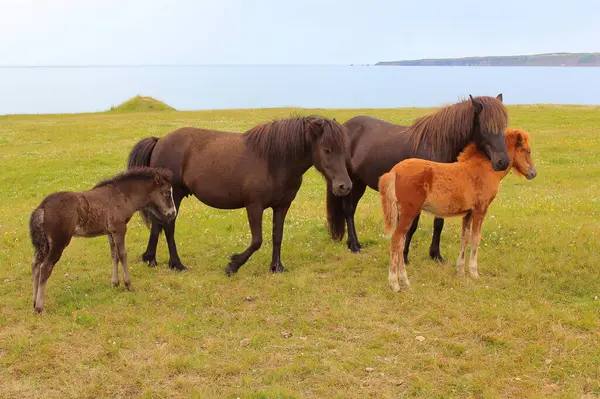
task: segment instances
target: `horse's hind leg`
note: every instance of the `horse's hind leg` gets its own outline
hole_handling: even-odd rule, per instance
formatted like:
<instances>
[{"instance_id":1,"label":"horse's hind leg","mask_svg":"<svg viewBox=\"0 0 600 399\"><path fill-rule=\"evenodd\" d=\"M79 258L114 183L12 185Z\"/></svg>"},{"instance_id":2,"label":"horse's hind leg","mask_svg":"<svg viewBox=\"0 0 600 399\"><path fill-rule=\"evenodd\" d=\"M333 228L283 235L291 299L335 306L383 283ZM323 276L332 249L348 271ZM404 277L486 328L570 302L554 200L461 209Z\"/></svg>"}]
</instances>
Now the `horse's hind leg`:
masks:
<instances>
[{"instance_id":1,"label":"horse's hind leg","mask_svg":"<svg viewBox=\"0 0 600 399\"><path fill-rule=\"evenodd\" d=\"M430 257L434 260L442 263L446 263L440 252L440 240L442 231L444 224L444 219L436 217L434 220L434 228L431 246L430 247Z\"/></svg>"},{"instance_id":2,"label":"horse's hind leg","mask_svg":"<svg viewBox=\"0 0 600 399\"><path fill-rule=\"evenodd\" d=\"M388 280L393 291L397 292L402 289L400 282L401 281L405 288L411 287L408 279L403 256L401 255L401 251L404 247L406 239L406 235L409 228L414 219L414 214L405 213L401 211L397 225L391 239L390 250L390 267Z\"/></svg>"},{"instance_id":3,"label":"horse's hind leg","mask_svg":"<svg viewBox=\"0 0 600 399\"><path fill-rule=\"evenodd\" d=\"M32 270L33 294L33 307L35 308L38 289L39 283L40 269L46 254L41 252L40 250L36 250L31 266Z\"/></svg>"},{"instance_id":4,"label":"horse's hind leg","mask_svg":"<svg viewBox=\"0 0 600 399\"><path fill-rule=\"evenodd\" d=\"M420 212L413 220L409 230L408 231L406 235L406 237L403 254L405 264L409 264L409 260L408 257L410 245L413 236L418 226L420 216Z\"/></svg>"},{"instance_id":5,"label":"horse's hind leg","mask_svg":"<svg viewBox=\"0 0 600 399\"><path fill-rule=\"evenodd\" d=\"M142 261L147 262L150 267L154 267L157 266L156 255L156 251L160 234L163 228L159 222L153 218L152 218L150 234L146 251L144 253L142 256Z\"/></svg>"},{"instance_id":6,"label":"horse's hind leg","mask_svg":"<svg viewBox=\"0 0 600 399\"><path fill-rule=\"evenodd\" d=\"M256 206L248 206L246 209L249 223L252 234L252 240L250 245L242 254L235 254L231 256L231 259L225 270L226 274L230 276L236 273L239 269L248 259L251 255L261 247L262 243L262 217L264 209L261 204Z\"/></svg>"},{"instance_id":7,"label":"horse's hind leg","mask_svg":"<svg viewBox=\"0 0 600 399\"><path fill-rule=\"evenodd\" d=\"M356 231L354 217L358 203L364 194L366 187L363 183L357 181L353 182L353 186L349 194L341 198L342 207L346 221L348 234L347 247L354 253L359 253L363 246L359 242Z\"/></svg>"},{"instance_id":8,"label":"horse's hind leg","mask_svg":"<svg viewBox=\"0 0 600 399\"><path fill-rule=\"evenodd\" d=\"M60 258L64 249L69 243L70 239L66 239L68 240L51 242L49 250L40 267L39 274L39 281L34 309L39 313L43 312L44 306L45 296L47 281L51 274L54 266Z\"/></svg>"},{"instance_id":9,"label":"horse's hind leg","mask_svg":"<svg viewBox=\"0 0 600 399\"><path fill-rule=\"evenodd\" d=\"M457 276L464 276L465 272L465 267L464 269L465 261L465 257L466 247L470 237L472 217L471 211L463 217L462 222L461 248L460 251L459 256L456 263L457 267Z\"/></svg>"},{"instance_id":10,"label":"horse's hind leg","mask_svg":"<svg viewBox=\"0 0 600 399\"><path fill-rule=\"evenodd\" d=\"M273 209L273 231L272 236L273 244L272 261L270 267L271 273L278 273L286 271L281 262L280 256L281 246L283 235L284 223L286 215L291 203L286 204L286 205Z\"/></svg>"}]
</instances>

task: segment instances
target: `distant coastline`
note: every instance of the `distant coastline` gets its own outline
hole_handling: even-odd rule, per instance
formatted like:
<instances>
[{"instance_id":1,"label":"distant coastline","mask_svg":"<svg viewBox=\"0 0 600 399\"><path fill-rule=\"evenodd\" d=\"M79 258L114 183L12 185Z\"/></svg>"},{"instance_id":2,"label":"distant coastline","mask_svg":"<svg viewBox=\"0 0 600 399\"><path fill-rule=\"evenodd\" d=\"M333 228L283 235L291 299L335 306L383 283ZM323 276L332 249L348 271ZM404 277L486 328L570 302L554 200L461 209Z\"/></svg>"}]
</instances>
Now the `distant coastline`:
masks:
<instances>
[{"instance_id":1,"label":"distant coastline","mask_svg":"<svg viewBox=\"0 0 600 399\"><path fill-rule=\"evenodd\" d=\"M374 66L530 66L539 67L543 66L564 67L600 67L600 53L557 53L509 56L474 57L456 58L432 59L427 59L396 61L385 61L377 62Z\"/></svg>"}]
</instances>

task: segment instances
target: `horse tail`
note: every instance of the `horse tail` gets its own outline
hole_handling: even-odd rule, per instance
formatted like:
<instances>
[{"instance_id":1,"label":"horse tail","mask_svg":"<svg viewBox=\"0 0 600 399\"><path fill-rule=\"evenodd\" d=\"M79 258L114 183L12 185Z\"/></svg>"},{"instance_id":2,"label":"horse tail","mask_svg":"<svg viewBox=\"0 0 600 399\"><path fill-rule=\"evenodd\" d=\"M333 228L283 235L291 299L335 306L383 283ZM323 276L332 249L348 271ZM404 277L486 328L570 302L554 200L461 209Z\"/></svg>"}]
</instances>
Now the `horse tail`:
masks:
<instances>
[{"instance_id":1,"label":"horse tail","mask_svg":"<svg viewBox=\"0 0 600 399\"><path fill-rule=\"evenodd\" d=\"M150 161L152 153L159 139L160 138L154 137L149 137L139 141L133 148L129 154L127 167L130 169L136 167L150 166Z\"/></svg>"},{"instance_id":2,"label":"horse tail","mask_svg":"<svg viewBox=\"0 0 600 399\"><path fill-rule=\"evenodd\" d=\"M159 139L156 137L149 137L139 141L139 142L135 144L128 157L127 168L130 169L137 167L149 167L152 153ZM148 228L151 224L151 213L146 209L141 209L139 212Z\"/></svg>"},{"instance_id":3,"label":"horse tail","mask_svg":"<svg viewBox=\"0 0 600 399\"><path fill-rule=\"evenodd\" d=\"M399 213L395 187L396 175L393 171L382 175L379 181L379 191L381 202L384 218L384 229L386 234L388 235L392 234L396 227L398 220Z\"/></svg>"},{"instance_id":4,"label":"horse tail","mask_svg":"<svg viewBox=\"0 0 600 399\"><path fill-rule=\"evenodd\" d=\"M49 248L49 242L43 226L44 222L44 217L45 213L43 208L39 207L32 212L30 217L29 224L29 231L32 244L36 252L36 255L45 255Z\"/></svg>"},{"instance_id":5,"label":"horse tail","mask_svg":"<svg viewBox=\"0 0 600 399\"><path fill-rule=\"evenodd\" d=\"M344 236L345 232L345 218L342 203L342 198L333 194L331 182L327 181L327 194L326 199L327 213L327 217L329 232L333 240L341 241Z\"/></svg>"}]
</instances>

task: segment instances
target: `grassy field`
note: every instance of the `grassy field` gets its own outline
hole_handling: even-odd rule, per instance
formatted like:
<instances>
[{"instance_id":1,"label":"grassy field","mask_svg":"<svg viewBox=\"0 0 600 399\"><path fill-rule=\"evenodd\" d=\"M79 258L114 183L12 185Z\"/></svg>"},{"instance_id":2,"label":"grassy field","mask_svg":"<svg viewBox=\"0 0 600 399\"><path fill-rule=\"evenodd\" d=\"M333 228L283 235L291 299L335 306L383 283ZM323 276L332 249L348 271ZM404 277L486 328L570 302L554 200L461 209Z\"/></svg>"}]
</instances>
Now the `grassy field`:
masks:
<instances>
[{"instance_id":1,"label":"grassy field","mask_svg":"<svg viewBox=\"0 0 600 399\"><path fill-rule=\"evenodd\" d=\"M211 209L188 197L182 204L176 238L187 272L173 272L166 267L167 253L163 237L158 247L159 268L149 268L139 260L149 234L138 215L130 222L127 242L134 293L110 286L110 251L106 238L74 239L49 279L45 315L35 315L31 307L31 248L27 227L29 215L45 195L58 190L83 190L123 169L128 152L137 140L190 125L241 132L266 119L316 112L343 121L357 114L369 114L404 125L430 109L360 110L301 110L281 109L183 112L83 114L79 115L0 116L0 395L4 398L129 397L336 398L392 397L461 398L600 397L600 107L566 106L510 106L511 126L531 131L538 176L533 182L511 175L506 178L483 226L483 239L479 257L480 280L456 277L453 263L458 254L460 219L448 220L442 238L442 252L450 262L440 266L427 258L433 218L425 215L415 236L408 273L413 287L407 292L392 294L387 283L388 240L384 235L377 193L368 191L357 212L358 234L366 247L360 255L352 255L342 243L330 241L326 229L324 179L311 168L288 214L281 257L290 274L269 275L271 212L266 212L264 245L232 279L222 273L230 254L243 250L251 240L244 210L227 211Z\"/></svg>"}]
</instances>

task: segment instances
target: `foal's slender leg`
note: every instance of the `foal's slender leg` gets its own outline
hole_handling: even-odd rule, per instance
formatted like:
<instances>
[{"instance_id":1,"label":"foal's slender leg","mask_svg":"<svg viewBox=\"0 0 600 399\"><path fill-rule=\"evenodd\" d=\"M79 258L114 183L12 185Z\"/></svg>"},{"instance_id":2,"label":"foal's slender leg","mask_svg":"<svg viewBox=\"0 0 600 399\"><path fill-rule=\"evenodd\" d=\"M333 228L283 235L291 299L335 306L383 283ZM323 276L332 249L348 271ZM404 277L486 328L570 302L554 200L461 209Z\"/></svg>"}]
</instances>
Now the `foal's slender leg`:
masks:
<instances>
[{"instance_id":1,"label":"foal's slender leg","mask_svg":"<svg viewBox=\"0 0 600 399\"><path fill-rule=\"evenodd\" d=\"M390 268L388 278L388 280L393 291L397 292L401 290L401 281L405 288L411 287L408 279L403 256L401 256L401 251L404 247L406 239L406 234L414 218L414 214L406 215L401 211L397 226L391 238L390 251Z\"/></svg>"},{"instance_id":2,"label":"foal's slender leg","mask_svg":"<svg viewBox=\"0 0 600 399\"><path fill-rule=\"evenodd\" d=\"M68 244L70 239L65 241L59 241L51 242L49 251L40 267L39 274L39 280L36 301L34 308L39 313L43 312L47 281L51 274L54 266L60 258L64 249Z\"/></svg>"},{"instance_id":3,"label":"foal's slender leg","mask_svg":"<svg viewBox=\"0 0 600 399\"><path fill-rule=\"evenodd\" d=\"M40 271L41 265L44 259L44 254L37 250L36 251L31 265L32 271L33 293L33 307L35 308L37 294L38 290L39 282Z\"/></svg>"},{"instance_id":4,"label":"foal's slender leg","mask_svg":"<svg viewBox=\"0 0 600 399\"><path fill-rule=\"evenodd\" d=\"M472 218L471 212L469 212L463 217L462 222L461 249L456 263L457 267L457 276L464 276L465 272L464 266L465 264L465 253L467 244L470 238Z\"/></svg>"},{"instance_id":5,"label":"foal's slender leg","mask_svg":"<svg viewBox=\"0 0 600 399\"><path fill-rule=\"evenodd\" d=\"M419 213L414 219L406 235L406 239L403 253L404 259L405 264L409 264L408 256L409 252L410 244L413 236L418 226L420 215L420 211Z\"/></svg>"},{"instance_id":6,"label":"foal's slender leg","mask_svg":"<svg viewBox=\"0 0 600 399\"><path fill-rule=\"evenodd\" d=\"M273 209L273 229L272 236L273 244L272 261L270 267L271 273L278 273L286 271L281 262L280 256L284 225L285 218L291 204L291 202L280 207Z\"/></svg>"},{"instance_id":7,"label":"foal's slender leg","mask_svg":"<svg viewBox=\"0 0 600 399\"><path fill-rule=\"evenodd\" d=\"M364 194L366 187L363 183L356 181L358 182L353 182L353 187L348 195L342 197L341 202L347 226L348 237L347 246L353 253L359 253L363 247L358 240L354 218L358 203Z\"/></svg>"},{"instance_id":8,"label":"foal's slender leg","mask_svg":"<svg viewBox=\"0 0 600 399\"><path fill-rule=\"evenodd\" d=\"M150 267L154 267L157 266L156 255L156 251L159 238L160 234L163 229L161 224L156 219L152 218L150 234L146 251L142 256L142 261L147 262Z\"/></svg>"},{"instance_id":9,"label":"foal's slender leg","mask_svg":"<svg viewBox=\"0 0 600 399\"><path fill-rule=\"evenodd\" d=\"M440 252L440 240L442 231L444 224L444 219L436 217L434 220L434 228L431 246L430 247L430 256L432 260L438 261L442 263L446 263Z\"/></svg>"},{"instance_id":10,"label":"foal's slender leg","mask_svg":"<svg viewBox=\"0 0 600 399\"><path fill-rule=\"evenodd\" d=\"M477 258L478 252L478 248L481 238L481 231L483 220L485 216L485 212L473 212L472 232L471 245L471 250L469 268L470 273L471 277L475 278L479 278L478 271L478 263Z\"/></svg>"},{"instance_id":11,"label":"foal's slender leg","mask_svg":"<svg viewBox=\"0 0 600 399\"><path fill-rule=\"evenodd\" d=\"M110 245L112 265L112 273L111 282L113 286L118 287L119 286L118 265L118 257L115 242L110 232L108 235L109 246Z\"/></svg>"},{"instance_id":12,"label":"foal's slender leg","mask_svg":"<svg viewBox=\"0 0 600 399\"><path fill-rule=\"evenodd\" d=\"M123 269L123 279L125 287L129 291L133 291L131 284L127 260L127 255L125 245L126 226L124 226L115 233L113 237L116 249L116 252Z\"/></svg>"},{"instance_id":13,"label":"foal's slender leg","mask_svg":"<svg viewBox=\"0 0 600 399\"><path fill-rule=\"evenodd\" d=\"M262 216L264 209L261 205L251 205L246 208L249 223L252 234L252 240L250 245L242 254L235 254L231 256L231 259L225 270L226 274L230 276L236 273L239 269L248 259L253 253L261 247L262 243Z\"/></svg>"}]
</instances>

